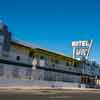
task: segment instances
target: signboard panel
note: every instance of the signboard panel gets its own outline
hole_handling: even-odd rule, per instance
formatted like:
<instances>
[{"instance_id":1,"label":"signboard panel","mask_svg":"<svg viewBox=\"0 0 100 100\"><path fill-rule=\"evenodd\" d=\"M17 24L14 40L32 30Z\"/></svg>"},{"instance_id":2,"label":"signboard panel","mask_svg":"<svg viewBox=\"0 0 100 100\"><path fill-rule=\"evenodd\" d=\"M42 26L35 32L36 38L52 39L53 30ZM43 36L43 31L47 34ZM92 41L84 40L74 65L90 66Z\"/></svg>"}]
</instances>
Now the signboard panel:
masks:
<instances>
[{"instance_id":1,"label":"signboard panel","mask_svg":"<svg viewBox=\"0 0 100 100\"><path fill-rule=\"evenodd\" d=\"M72 43L72 47L89 47L89 46L91 42L92 41L73 41Z\"/></svg>"},{"instance_id":2,"label":"signboard panel","mask_svg":"<svg viewBox=\"0 0 100 100\"><path fill-rule=\"evenodd\" d=\"M73 52L73 58L74 58L78 59L76 58L81 59L82 57L86 57L84 58L88 59L88 54L89 56L90 49L92 45L92 40L90 41L74 41L72 42Z\"/></svg>"}]
</instances>

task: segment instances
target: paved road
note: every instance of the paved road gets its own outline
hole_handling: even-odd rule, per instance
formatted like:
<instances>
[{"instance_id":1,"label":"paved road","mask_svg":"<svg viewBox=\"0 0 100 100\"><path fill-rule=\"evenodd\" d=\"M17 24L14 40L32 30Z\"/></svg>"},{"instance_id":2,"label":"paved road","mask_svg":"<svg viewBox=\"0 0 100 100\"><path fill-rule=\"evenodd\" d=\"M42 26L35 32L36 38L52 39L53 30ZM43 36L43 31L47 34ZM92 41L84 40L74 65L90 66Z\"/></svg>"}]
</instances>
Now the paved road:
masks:
<instances>
[{"instance_id":1,"label":"paved road","mask_svg":"<svg viewBox=\"0 0 100 100\"><path fill-rule=\"evenodd\" d=\"M100 100L100 91L88 91L72 90L26 90L28 91L24 90L12 90L8 91L0 91L0 100Z\"/></svg>"}]
</instances>

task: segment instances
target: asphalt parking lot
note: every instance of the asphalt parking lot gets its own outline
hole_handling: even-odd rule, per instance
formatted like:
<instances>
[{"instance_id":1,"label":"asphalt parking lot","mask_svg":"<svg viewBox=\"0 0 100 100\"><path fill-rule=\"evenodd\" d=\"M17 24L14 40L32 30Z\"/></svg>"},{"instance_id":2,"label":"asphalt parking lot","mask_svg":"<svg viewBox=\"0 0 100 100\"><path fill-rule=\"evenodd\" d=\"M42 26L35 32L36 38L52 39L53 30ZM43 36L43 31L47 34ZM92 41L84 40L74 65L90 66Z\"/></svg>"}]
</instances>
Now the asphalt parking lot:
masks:
<instances>
[{"instance_id":1,"label":"asphalt parking lot","mask_svg":"<svg viewBox=\"0 0 100 100\"><path fill-rule=\"evenodd\" d=\"M85 91L77 90L0 90L0 100L100 100L100 90L90 91L83 90Z\"/></svg>"}]
</instances>

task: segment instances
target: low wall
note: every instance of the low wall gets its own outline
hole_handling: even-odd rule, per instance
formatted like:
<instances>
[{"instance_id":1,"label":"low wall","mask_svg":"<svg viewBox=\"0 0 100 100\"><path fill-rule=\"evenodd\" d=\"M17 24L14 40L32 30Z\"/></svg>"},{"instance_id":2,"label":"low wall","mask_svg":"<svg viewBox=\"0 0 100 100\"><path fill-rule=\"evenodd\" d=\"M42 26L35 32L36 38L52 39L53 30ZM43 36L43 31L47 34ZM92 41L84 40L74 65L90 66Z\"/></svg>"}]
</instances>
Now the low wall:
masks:
<instances>
[{"instance_id":1,"label":"low wall","mask_svg":"<svg viewBox=\"0 0 100 100\"><path fill-rule=\"evenodd\" d=\"M78 88L79 84L77 83L65 82L61 82L47 81L33 80L0 80L0 87L8 87L19 88L17 87L22 88L31 88L35 89L33 88L37 89L50 88L52 89L53 88L65 88L63 89L68 88Z\"/></svg>"}]
</instances>

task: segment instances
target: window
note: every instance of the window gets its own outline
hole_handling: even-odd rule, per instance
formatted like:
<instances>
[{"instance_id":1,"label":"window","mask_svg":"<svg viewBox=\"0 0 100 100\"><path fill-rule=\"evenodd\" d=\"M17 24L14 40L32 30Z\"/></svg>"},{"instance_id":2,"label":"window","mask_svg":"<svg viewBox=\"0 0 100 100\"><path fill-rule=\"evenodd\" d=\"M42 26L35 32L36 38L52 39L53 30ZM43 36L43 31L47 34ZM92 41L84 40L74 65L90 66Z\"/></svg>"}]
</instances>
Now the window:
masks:
<instances>
[{"instance_id":1,"label":"window","mask_svg":"<svg viewBox=\"0 0 100 100\"><path fill-rule=\"evenodd\" d=\"M71 66L70 68L69 66L69 70L72 70Z\"/></svg>"},{"instance_id":2,"label":"window","mask_svg":"<svg viewBox=\"0 0 100 100\"><path fill-rule=\"evenodd\" d=\"M53 73L49 71L46 71L45 73L44 80L52 81L56 80L54 78L57 76L53 75Z\"/></svg>"},{"instance_id":3,"label":"window","mask_svg":"<svg viewBox=\"0 0 100 100\"><path fill-rule=\"evenodd\" d=\"M73 66L73 62L71 61L69 61L69 65L72 66Z\"/></svg>"},{"instance_id":4,"label":"window","mask_svg":"<svg viewBox=\"0 0 100 100\"><path fill-rule=\"evenodd\" d=\"M29 57L30 57L34 58L33 53L33 51L30 51L29 53Z\"/></svg>"},{"instance_id":5,"label":"window","mask_svg":"<svg viewBox=\"0 0 100 100\"><path fill-rule=\"evenodd\" d=\"M57 60L54 61L56 62L54 63L59 64L59 61Z\"/></svg>"},{"instance_id":6,"label":"window","mask_svg":"<svg viewBox=\"0 0 100 100\"><path fill-rule=\"evenodd\" d=\"M32 56L33 60L35 57L36 56Z\"/></svg>"},{"instance_id":7,"label":"window","mask_svg":"<svg viewBox=\"0 0 100 100\"><path fill-rule=\"evenodd\" d=\"M14 78L18 78L19 76L19 68L18 67L14 67L12 73L12 74Z\"/></svg>"},{"instance_id":8,"label":"window","mask_svg":"<svg viewBox=\"0 0 100 100\"><path fill-rule=\"evenodd\" d=\"M17 56L16 59L18 62L20 60L20 56Z\"/></svg>"},{"instance_id":9,"label":"window","mask_svg":"<svg viewBox=\"0 0 100 100\"><path fill-rule=\"evenodd\" d=\"M26 70L26 75L27 79L31 79L32 71L32 69L28 68Z\"/></svg>"},{"instance_id":10,"label":"window","mask_svg":"<svg viewBox=\"0 0 100 100\"><path fill-rule=\"evenodd\" d=\"M4 66L2 65L0 65L0 76L3 76L4 74Z\"/></svg>"},{"instance_id":11,"label":"window","mask_svg":"<svg viewBox=\"0 0 100 100\"><path fill-rule=\"evenodd\" d=\"M66 62L66 66L69 66L69 64L70 63Z\"/></svg>"},{"instance_id":12,"label":"window","mask_svg":"<svg viewBox=\"0 0 100 100\"><path fill-rule=\"evenodd\" d=\"M87 66L90 66L89 62L88 64L87 62Z\"/></svg>"},{"instance_id":13,"label":"window","mask_svg":"<svg viewBox=\"0 0 100 100\"><path fill-rule=\"evenodd\" d=\"M40 56L41 61L43 58L44 60L44 56Z\"/></svg>"},{"instance_id":14,"label":"window","mask_svg":"<svg viewBox=\"0 0 100 100\"><path fill-rule=\"evenodd\" d=\"M77 67L77 63L75 61L74 66L75 67Z\"/></svg>"},{"instance_id":15,"label":"window","mask_svg":"<svg viewBox=\"0 0 100 100\"><path fill-rule=\"evenodd\" d=\"M52 64L52 67L55 68L55 64Z\"/></svg>"}]
</instances>

